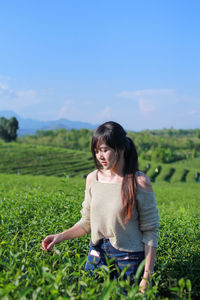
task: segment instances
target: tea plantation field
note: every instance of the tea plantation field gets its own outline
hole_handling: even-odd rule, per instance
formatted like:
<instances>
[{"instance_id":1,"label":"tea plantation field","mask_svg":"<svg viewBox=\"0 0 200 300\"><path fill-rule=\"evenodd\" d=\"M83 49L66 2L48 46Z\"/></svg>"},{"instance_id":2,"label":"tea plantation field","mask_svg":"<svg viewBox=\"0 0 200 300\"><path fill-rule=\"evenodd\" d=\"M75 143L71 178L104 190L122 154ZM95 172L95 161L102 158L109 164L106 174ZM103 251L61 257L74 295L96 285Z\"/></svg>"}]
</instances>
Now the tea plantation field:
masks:
<instances>
[{"instance_id":1,"label":"tea plantation field","mask_svg":"<svg viewBox=\"0 0 200 300\"><path fill-rule=\"evenodd\" d=\"M46 235L59 232L70 227L79 220L81 204L83 200L85 181L81 178L52 177L23 175L12 175L0 174L0 299L124 299L200 299L200 216L199 212L200 196L200 185L196 183L185 183L181 182L172 184L161 181L153 184L158 204L160 217L160 226L159 245L154 277L154 286L152 290L148 290L145 297L139 295L137 285L130 287L128 281L118 280L110 281L109 276L104 269L98 271L99 277L92 279L84 270L89 244L90 236L86 236L70 241L66 241L56 246L51 254L41 251L41 241Z\"/></svg>"},{"instance_id":2,"label":"tea plantation field","mask_svg":"<svg viewBox=\"0 0 200 300\"><path fill-rule=\"evenodd\" d=\"M0 143L0 173L24 174L55 176L61 176L66 175L72 177L77 176L83 176L89 173L94 168L94 164L92 158L91 153L84 152L71 150L58 147L41 146L35 145L23 144L14 143Z\"/></svg>"},{"instance_id":3,"label":"tea plantation field","mask_svg":"<svg viewBox=\"0 0 200 300\"><path fill-rule=\"evenodd\" d=\"M94 165L91 154L90 152L84 152L75 150L71 150L59 147L55 147L32 145L14 142L10 143L6 143L0 142L0 173L5 173L20 174L24 175L28 174L35 175L60 176L75 177L85 177L88 173L94 169ZM200 159L198 156L197 158L185 160L179 162L167 164L163 164L156 162L147 162L140 159L140 169L142 170L150 177L151 181L156 182L164 181L172 183L177 182L182 182L195 183L196 181L200 181Z\"/></svg>"}]
</instances>

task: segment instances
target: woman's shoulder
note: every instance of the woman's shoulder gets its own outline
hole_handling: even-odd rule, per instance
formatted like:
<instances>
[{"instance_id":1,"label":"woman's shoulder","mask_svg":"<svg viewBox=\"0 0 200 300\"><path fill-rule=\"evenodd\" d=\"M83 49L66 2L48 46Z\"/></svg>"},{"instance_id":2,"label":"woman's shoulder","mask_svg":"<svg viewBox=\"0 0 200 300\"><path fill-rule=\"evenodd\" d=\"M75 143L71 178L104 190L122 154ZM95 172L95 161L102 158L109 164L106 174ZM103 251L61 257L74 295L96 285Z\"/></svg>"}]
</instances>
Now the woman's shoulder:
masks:
<instances>
[{"instance_id":1,"label":"woman's shoulder","mask_svg":"<svg viewBox=\"0 0 200 300\"><path fill-rule=\"evenodd\" d=\"M152 192L153 191L152 189L152 185L150 180L148 176L144 173L140 171L137 171L135 175L136 175L136 182L138 187L143 190L148 192Z\"/></svg>"},{"instance_id":2,"label":"woman's shoulder","mask_svg":"<svg viewBox=\"0 0 200 300\"><path fill-rule=\"evenodd\" d=\"M86 182L86 188L89 188L94 180L96 179L97 170L95 170L91 172L87 175Z\"/></svg>"}]
</instances>

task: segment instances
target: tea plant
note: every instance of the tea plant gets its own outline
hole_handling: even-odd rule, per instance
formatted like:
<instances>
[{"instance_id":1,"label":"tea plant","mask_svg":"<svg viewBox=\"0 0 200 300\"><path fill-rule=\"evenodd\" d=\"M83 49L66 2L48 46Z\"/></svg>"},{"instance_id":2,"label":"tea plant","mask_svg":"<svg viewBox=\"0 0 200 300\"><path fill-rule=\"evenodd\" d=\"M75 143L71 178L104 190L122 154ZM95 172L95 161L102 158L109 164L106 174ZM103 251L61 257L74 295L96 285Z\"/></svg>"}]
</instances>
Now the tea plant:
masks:
<instances>
[{"instance_id":1,"label":"tea plant","mask_svg":"<svg viewBox=\"0 0 200 300\"><path fill-rule=\"evenodd\" d=\"M34 175L61 176L74 177L74 176L85 177L88 173L94 169L94 165L91 153L89 152L84 152L57 147L33 145L13 142L8 144L0 142L0 173L22 174L23 175L29 174ZM139 158L140 169L144 171L150 178L154 182L166 181L171 183L182 182L194 183L200 181L200 157L192 159L184 160L184 162L179 162L167 164L155 162L148 162Z\"/></svg>"},{"instance_id":2,"label":"tea plant","mask_svg":"<svg viewBox=\"0 0 200 300\"><path fill-rule=\"evenodd\" d=\"M15 143L0 143L0 172L3 173L21 174L23 175L27 174L36 175L63 176L64 174L71 177L78 175L83 176L87 174L94 169L94 164L92 160L91 153L78 151L56 147L41 146Z\"/></svg>"},{"instance_id":3,"label":"tea plant","mask_svg":"<svg viewBox=\"0 0 200 300\"><path fill-rule=\"evenodd\" d=\"M0 174L0 298L5 300L10 299L148 299L198 299L200 295L199 275L200 271L200 253L199 240L200 236L199 207L200 196L198 184L189 184L183 183L173 184L158 182L153 185L158 203L160 217L160 226L159 245L157 253L157 259L153 279L154 285L152 290L148 289L145 296L141 295L137 284L130 286L128 280L109 280L109 267L98 270L93 278L83 270L86 261L89 245L90 236L86 236L73 240L64 242L56 246L52 252L45 253L41 248L41 241L47 235L65 230L77 222L80 218L81 203L83 199L85 184L84 180L80 178L62 178L39 176L5 175Z\"/></svg>"}]
</instances>

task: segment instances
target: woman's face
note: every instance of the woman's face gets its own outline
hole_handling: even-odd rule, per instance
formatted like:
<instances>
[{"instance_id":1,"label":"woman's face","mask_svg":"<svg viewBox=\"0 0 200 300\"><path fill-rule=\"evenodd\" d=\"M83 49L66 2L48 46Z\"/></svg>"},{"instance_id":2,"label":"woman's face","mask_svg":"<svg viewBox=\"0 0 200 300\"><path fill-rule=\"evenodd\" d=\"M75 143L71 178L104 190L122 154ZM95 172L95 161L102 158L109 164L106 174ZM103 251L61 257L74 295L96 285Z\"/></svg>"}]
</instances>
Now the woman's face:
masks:
<instances>
[{"instance_id":1,"label":"woman's face","mask_svg":"<svg viewBox=\"0 0 200 300\"><path fill-rule=\"evenodd\" d=\"M103 167L103 168L107 170L108 169L112 169L116 164L116 156L114 150L108 146L104 143L103 142L98 145L98 146L95 150L96 157L99 162Z\"/></svg>"}]
</instances>

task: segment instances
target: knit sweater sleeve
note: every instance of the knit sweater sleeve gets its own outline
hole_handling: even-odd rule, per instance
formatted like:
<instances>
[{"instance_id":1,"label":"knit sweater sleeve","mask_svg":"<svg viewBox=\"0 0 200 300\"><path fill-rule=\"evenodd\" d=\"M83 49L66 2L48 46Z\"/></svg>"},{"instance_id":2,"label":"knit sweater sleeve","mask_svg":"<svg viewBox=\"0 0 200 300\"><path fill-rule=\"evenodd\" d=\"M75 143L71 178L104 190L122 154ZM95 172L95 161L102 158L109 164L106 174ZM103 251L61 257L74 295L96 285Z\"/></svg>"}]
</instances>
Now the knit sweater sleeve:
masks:
<instances>
[{"instance_id":1,"label":"knit sweater sleeve","mask_svg":"<svg viewBox=\"0 0 200 300\"><path fill-rule=\"evenodd\" d=\"M76 224L80 225L87 233L89 233L91 232L90 215L90 209L91 197L91 193L90 188L87 188L85 191L85 198L82 204L82 208L80 212L81 212L82 217L81 218Z\"/></svg>"},{"instance_id":2,"label":"knit sweater sleeve","mask_svg":"<svg viewBox=\"0 0 200 300\"><path fill-rule=\"evenodd\" d=\"M144 243L150 246L158 247L158 235L159 219L158 210L156 202L155 195L153 191L146 191L138 187L138 191L136 196L136 200L138 209L139 217L139 226L143 236L142 241Z\"/></svg>"}]
</instances>

